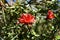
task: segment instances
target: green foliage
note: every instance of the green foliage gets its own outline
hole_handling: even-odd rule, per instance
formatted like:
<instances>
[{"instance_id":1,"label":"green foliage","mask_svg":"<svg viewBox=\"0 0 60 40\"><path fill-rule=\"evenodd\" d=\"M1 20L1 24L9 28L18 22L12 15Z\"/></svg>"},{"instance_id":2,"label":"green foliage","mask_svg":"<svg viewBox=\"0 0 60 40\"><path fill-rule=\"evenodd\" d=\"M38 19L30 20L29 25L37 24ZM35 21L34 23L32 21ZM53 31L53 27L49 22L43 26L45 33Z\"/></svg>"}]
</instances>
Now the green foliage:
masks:
<instances>
[{"instance_id":1,"label":"green foliage","mask_svg":"<svg viewBox=\"0 0 60 40\"><path fill-rule=\"evenodd\" d=\"M50 10L54 11L58 9L59 9L58 5L56 3L58 2L55 2L51 4L52 3L48 3L44 2L46 3L42 2L44 4L37 4L39 5L35 4L26 4L28 5L22 4L18 4L11 7L7 6L9 7L4 8L4 10L2 10L2 16L3 14L1 21L2 19L0 26L0 37L1 37L5 40L56 40L60 39L60 36L56 35L56 33L57 35L59 30L60 32L60 10L59 10L55 12L54 12L55 18L52 20L46 20L46 16L47 16L48 9L52 9ZM30 25L18 24L17 23L18 20L16 19L19 18L22 13L30 13L35 16L36 23L35 21L30 27ZM2 9L3 9L3 8L2 7Z\"/></svg>"}]
</instances>

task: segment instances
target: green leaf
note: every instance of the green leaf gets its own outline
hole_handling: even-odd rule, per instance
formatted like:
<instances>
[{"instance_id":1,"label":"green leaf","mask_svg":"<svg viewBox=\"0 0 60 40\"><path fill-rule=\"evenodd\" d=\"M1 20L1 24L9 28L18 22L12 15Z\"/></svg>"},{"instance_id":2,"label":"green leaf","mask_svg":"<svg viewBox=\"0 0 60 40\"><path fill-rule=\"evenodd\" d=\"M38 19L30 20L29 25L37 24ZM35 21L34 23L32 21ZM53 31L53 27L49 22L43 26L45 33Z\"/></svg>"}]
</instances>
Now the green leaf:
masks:
<instances>
[{"instance_id":1,"label":"green leaf","mask_svg":"<svg viewBox=\"0 0 60 40\"><path fill-rule=\"evenodd\" d=\"M56 38L56 40L60 39L60 35L57 35Z\"/></svg>"}]
</instances>

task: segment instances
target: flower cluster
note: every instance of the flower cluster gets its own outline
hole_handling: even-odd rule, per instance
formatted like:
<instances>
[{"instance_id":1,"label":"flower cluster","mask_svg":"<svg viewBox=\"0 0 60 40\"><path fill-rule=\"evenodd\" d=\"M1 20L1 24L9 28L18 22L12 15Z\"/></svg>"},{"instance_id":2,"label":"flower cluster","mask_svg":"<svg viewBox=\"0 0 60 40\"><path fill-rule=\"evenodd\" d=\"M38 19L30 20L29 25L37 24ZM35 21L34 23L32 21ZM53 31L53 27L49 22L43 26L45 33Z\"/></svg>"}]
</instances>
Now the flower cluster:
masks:
<instances>
[{"instance_id":1,"label":"flower cluster","mask_svg":"<svg viewBox=\"0 0 60 40\"><path fill-rule=\"evenodd\" d=\"M30 24L28 23L33 23L35 21L35 17L33 15L26 13L28 14L22 14L20 18L18 18L19 23Z\"/></svg>"},{"instance_id":2,"label":"flower cluster","mask_svg":"<svg viewBox=\"0 0 60 40\"><path fill-rule=\"evenodd\" d=\"M21 17L18 18L18 22L19 20L18 24L19 23L29 24L34 22L35 21L35 17L32 15L27 13L23 13L21 16ZM47 20L48 19L53 19L55 17L53 12L50 10L48 10Z\"/></svg>"}]
</instances>

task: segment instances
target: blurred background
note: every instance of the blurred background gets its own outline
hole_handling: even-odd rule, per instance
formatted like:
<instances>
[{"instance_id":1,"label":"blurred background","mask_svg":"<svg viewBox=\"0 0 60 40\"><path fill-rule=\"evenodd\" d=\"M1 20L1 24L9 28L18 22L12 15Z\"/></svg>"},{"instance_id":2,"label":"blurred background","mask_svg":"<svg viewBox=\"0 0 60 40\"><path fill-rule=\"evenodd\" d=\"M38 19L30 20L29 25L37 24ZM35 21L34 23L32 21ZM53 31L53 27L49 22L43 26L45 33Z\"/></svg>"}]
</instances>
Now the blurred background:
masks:
<instances>
[{"instance_id":1,"label":"blurred background","mask_svg":"<svg viewBox=\"0 0 60 40\"><path fill-rule=\"evenodd\" d=\"M60 0L0 0L0 40L60 40ZM18 19L21 15L22 14L24 13L26 14L27 13L34 15L32 16L35 16L36 23L35 21L34 23L30 25L31 24L25 25L27 24L20 24L22 23L18 24L17 25ZM48 14L48 10L51 10L53 13L55 17L54 19L46 19L46 18Z\"/></svg>"}]
</instances>

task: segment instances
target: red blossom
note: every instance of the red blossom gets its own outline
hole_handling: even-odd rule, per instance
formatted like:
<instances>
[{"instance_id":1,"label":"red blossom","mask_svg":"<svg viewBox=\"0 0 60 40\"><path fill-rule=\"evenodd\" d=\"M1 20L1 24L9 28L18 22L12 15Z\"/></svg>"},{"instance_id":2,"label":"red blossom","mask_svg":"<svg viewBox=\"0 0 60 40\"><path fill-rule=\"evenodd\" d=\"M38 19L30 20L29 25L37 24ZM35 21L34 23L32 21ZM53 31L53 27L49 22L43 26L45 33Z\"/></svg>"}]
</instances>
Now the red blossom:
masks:
<instances>
[{"instance_id":1,"label":"red blossom","mask_svg":"<svg viewBox=\"0 0 60 40\"><path fill-rule=\"evenodd\" d=\"M48 19L53 19L55 17L53 12L50 10L48 10L47 20Z\"/></svg>"},{"instance_id":2,"label":"red blossom","mask_svg":"<svg viewBox=\"0 0 60 40\"><path fill-rule=\"evenodd\" d=\"M29 14L22 14L20 18L18 18L19 23L30 24L28 23L33 23L35 21L35 17L33 15Z\"/></svg>"}]
</instances>

